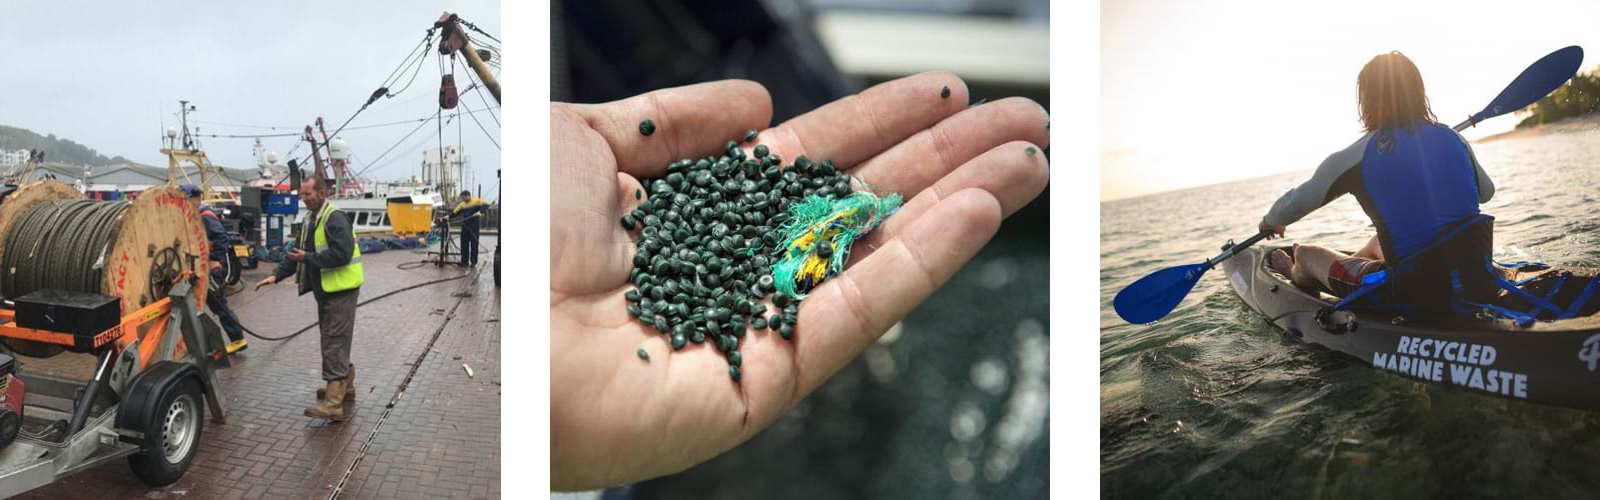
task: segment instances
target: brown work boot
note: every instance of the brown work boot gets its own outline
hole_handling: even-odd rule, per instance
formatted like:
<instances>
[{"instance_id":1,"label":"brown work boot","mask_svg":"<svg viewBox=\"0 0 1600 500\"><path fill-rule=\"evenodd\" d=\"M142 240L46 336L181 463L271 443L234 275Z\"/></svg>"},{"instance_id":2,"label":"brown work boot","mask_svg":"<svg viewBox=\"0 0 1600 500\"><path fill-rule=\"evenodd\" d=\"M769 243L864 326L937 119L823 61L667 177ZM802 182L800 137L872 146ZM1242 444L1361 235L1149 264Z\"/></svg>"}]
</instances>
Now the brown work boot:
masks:
<instances>
[{"instance_id":1,"label":"brown work boot","mask_svg":"<svg viewBox=\"0 0 1600 500\"><path fill-rule=\"evenodd\" d=\"M344 402L353 402L355 399L354 381L355 369L352 363L347 373L347 377L344 379L346 387ZM326 388L318 388L315 394L318 401L322 400L325 396Z\"/></svg>"},{"instance_id":2,"label":"brown work boot","mask_svg":"<svg viewBox=\"0 0 1600 500\"><path fill-rule=\"evenodd\" d=\"M344 420L345 416L343 409L342 401L346 392L346 382L342 380L332 380L327 382L325 393L326 397L321 399L318 404L305 409L304 415L308 417L325 419L337 421Z\"/></svg>"}]
</instances>

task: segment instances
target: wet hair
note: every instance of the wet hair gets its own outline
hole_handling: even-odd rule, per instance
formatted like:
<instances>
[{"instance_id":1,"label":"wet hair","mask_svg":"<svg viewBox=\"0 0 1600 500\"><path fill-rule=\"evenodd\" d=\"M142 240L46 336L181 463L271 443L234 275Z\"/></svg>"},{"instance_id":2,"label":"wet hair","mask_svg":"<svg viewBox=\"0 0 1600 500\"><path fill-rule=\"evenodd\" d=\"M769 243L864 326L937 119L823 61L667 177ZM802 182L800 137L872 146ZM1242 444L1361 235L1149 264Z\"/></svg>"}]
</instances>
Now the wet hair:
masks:
<instances>
[{"instance_id":1,"label":"wet hair","mask_svg":"<svg viewBox=\"0 0 1600 500\"><path fill-rule=\"evenodd\" d=\"M459 193L459 195L464 196L471 196L472 192L469 190L464 190Z\"/></svg>"},{"instance_id":2,"label":"wet hair","mask_svg":"<svg viewBox=\"0 0 1600 500\"><path fill-rule=\"evenodd\" d=\"M1437 123L1437 118L1431 111L1419 70L1408 58L1397 50L1373 57L1362 69L1358 77L1358 100L1360 117L1367 132L1385 129L1398 128L1412 130L1421 123Z\"/></svg>"}]
</instances>

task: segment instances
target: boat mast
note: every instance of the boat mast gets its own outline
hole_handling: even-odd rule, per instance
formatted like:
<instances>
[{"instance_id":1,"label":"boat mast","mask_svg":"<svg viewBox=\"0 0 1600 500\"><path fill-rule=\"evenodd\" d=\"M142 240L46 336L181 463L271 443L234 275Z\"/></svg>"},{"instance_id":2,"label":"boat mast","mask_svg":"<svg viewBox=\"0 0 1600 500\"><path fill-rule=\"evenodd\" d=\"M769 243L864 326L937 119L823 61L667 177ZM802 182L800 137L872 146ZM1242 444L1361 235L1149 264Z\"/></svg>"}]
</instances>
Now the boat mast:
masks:
<instances>
[{"instance_id":1,"label":"boat mast","mask_svg":"<svg viewBox=\"0 0 1600 500\"><path fill-rule=\"evenodd\" d=\"M192 182L182 167L185 162L194 164L200 177L199 186L203 195L204 202L209 203L233 201L233 196L229 193L217 193L212 190L212 180L217 173L205 153L201 151L199 142L187 125L187 114L198 109L186 100L180 100L180 123L181 131L168 128L165 140L165 147L159 151L169 156L168 185L176 186L180 179Z\"/></svg>"}]
</instances>

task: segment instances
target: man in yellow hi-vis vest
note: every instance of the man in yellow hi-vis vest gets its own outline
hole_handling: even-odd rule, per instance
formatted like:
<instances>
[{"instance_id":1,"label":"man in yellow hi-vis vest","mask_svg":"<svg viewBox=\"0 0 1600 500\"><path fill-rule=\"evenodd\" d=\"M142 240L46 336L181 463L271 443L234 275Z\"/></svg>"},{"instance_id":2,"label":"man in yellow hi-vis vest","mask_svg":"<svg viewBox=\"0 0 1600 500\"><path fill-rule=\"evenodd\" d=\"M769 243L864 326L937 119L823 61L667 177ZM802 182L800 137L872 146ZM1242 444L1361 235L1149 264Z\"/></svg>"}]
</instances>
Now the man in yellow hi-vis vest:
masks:
<instances>
[{"instance_id":1,"label":"man in yellow hi-vis vest","mask_svg":"<svg viewBox=\"0 0 1600 500\"><path fill-rule=\"evenodd\" d=\"M257 287L274 284L292 276L296 277L300 294L312 292L316 300L321 337L322 377L327 386L316 394L320 402L304 410L307 417L343 420L346 416L343 409L345 401L354 401L355 391L351 390L354 374L350 355L359 290L364 280L360 251L349 216L326 201L329 192L327 180L313 175L300 185L300 196L307 209L307 216L294 248L271 275L258 282ZM302 251L301 247L311 247L313 252Z\"/></svg>"}]
</instances>

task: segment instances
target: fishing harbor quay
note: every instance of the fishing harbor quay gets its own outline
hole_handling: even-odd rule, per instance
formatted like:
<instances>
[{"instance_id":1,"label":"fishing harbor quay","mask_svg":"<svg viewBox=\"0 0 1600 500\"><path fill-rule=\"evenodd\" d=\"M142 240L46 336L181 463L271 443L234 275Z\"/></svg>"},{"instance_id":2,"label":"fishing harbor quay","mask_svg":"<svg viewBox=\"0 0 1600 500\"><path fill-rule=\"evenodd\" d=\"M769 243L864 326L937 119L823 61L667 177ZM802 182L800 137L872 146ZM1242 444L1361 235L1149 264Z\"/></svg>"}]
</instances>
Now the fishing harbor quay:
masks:
<instances>
[{"instance_id":1,"label":"fishing harbor quay","mask_svg":"<svg viewBox=\"0 0 1600 500\"><path fill-rule=\"evenodd\" d=\"M486 253L472 271L453 265L416 264L428 258L424 249L388 251L363 255L367 278L361 290L350 357L360 373L353 387L355 402L345 404L347 420L335 423L301 414L321 385L319 340L316 327L283 341L267 341L250 335L248 349L230 356L231 366L216 372L224 391L227 422L206 421L194 461L177 483L154 489L133 475L125 460L114 460L16 497L35 499L84 498L196 499L314 498L496 498L501 495L499 290L493 279L493 252ZM229 298L245 327L264 337L283 337L317 321L316 304L309 295L298 296L292 283L254 289L253 284L271 272L273 263L263 261L257 269L247 270ZM84 379L92 376L96 358L87 354L64 353L50 358L18 357L21 371ZM495 248L494 238L485 237L483 248ZM416 285L456 277L461 279L420 286Z\"/></svg>"}]
</instances>

